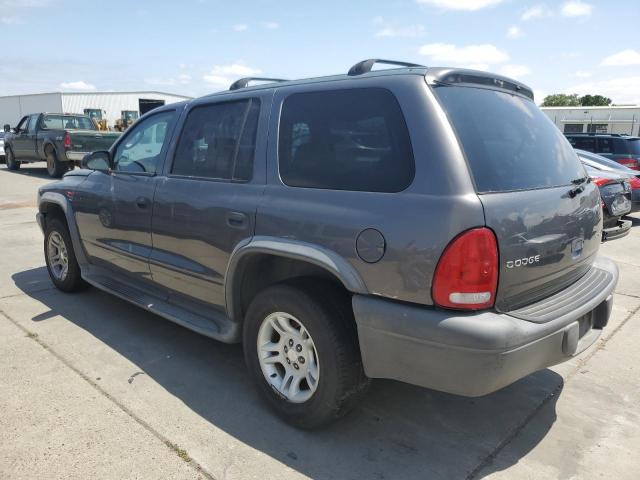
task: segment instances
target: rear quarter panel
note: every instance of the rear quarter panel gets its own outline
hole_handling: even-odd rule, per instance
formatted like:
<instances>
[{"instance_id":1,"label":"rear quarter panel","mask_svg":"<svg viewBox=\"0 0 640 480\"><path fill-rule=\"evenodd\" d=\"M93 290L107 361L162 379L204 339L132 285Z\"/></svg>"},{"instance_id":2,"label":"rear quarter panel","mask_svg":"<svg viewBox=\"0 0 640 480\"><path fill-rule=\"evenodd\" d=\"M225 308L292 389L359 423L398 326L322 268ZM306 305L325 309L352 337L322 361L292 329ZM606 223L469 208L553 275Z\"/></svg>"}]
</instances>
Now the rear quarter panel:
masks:
<instances>
[{"instance_id":1,"label":"rear quarter panel","mask_svg":"<svg viewBox=\"0 0 640 480\"><path fill-rule=\"evenodd\" d=\"M325 247L346 259L362 277L369 293L399 300L431 305L431 282L437 262L444 248L455 235L469 228L484 225L483 209L470 180L466 164L450 126L425 81L422 75L403 75L284 87L276 91L271 115L267 161L268 177L264 200L258 211L255 235L289 238ZM360 192L293 187L285 186L279 176L277 159L278 127L282 104L286 96L299 92L366 87L381 87L390 90L398 100L410 133L416 167L414 182L404 191L399 193ZM367 263L358 256L355 245L358 234L368 228L379 230L387 241L384 257L376 263Z\"/></svg>"}]
</instances>

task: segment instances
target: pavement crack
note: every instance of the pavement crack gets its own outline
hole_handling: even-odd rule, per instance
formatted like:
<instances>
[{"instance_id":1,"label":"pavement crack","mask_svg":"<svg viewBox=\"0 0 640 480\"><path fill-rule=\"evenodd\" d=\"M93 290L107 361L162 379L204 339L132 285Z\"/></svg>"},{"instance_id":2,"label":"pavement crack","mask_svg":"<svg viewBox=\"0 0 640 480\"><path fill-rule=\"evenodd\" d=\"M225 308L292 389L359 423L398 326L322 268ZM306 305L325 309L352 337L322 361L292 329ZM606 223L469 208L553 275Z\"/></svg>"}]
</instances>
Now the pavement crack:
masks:
<instances>
[{"instance_id":1,"label":"pavement crack","mask_svg":"<svg viewBox=\"0 0 640 480\"><path fill-rule=\"evenodd\" d=\"M31 296L32 294L37 293L38 293L50 290L55 290L55 286L48 286L50 287L46 287L39 289L31 290L23 292L12 294L10 295L0 296L0 300L8 299L27 295Z\"/></svg>"},{"instance_id":2,"label":"pavement crack","mask_svg":"<svg viewBox=\"0 0 640 480\"><path fill-rule=\"evenodd\" d=\"M186 451L178 447L177 444L171 441L142 418L138 416L130 409L94 381L75 366L63 356L50 347L51 346L41 339L38 334L29 330L0 308L0 314L25 333L25 335L37 343L64 365L93 387L97 392L109 400L148 432L158 439L168 448L175 453L186 463L204 477L209 480L216 480L216 478L201 465L188 455Z\"/></svg>"},{"instance_id":3,"label":"pavement crack","mask_svg":"<svg viewBox=\"0 0 640 480\"><path fill-rule=\"evenodd\" d=\"M577 373L581 371L593 356L600 351L604 349L606 345L634 315L640 311L640 305L630 312L610 334L591 349L587 355L579 361L578 365L569 372L563 382L560 384L546 396L542 400L523 420L510 431L507 435L489 454L484 457L470 473L466 476L466 480L473 480L479 478L482 471L493 463L498 456L528 425L547 405L552 399L560 393L563 388Z\"/></svg>"}]
</instances>

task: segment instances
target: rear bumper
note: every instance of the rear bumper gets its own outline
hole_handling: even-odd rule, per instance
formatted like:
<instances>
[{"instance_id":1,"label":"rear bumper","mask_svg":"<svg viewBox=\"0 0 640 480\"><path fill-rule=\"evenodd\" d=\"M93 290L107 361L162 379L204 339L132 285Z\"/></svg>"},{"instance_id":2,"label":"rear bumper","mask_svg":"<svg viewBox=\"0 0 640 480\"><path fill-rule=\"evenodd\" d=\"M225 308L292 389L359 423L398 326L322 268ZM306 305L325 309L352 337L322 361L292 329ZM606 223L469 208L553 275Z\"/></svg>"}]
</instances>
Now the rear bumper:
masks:
<instances>
[{"instance_id":1,"label":"rear bumper","mask_svg":"<svg viewBox=\"0 0 640 480\"><path fill-rule=\"evenodd\" d=\"M602 232L602 241L606 241L615 239L620 238L625 236L629 233L632 226L632 221L619 219L617 223L614 227L604 228Z\"/></svg>"},{"instance_id":2,"label":"rear bumper","mask_svg":"<svg viewBox=\"0 0 640 480\"><path fill-rule=\"evenodd\" d=\"M609 259L597 258L593 268L605 270L607 279L594 291L590 291L588 299L569 311L559 311L558 316L542 323L531 321L492 311L464 313L404 304L373 297L357 295L352 298L365 372L371 378L388 378L442 391L467 396L481 396L497 390L533 372L569 359L585 350L597 340L610 315L618 272L617 266Z\"/></svg>"}]
</instances>

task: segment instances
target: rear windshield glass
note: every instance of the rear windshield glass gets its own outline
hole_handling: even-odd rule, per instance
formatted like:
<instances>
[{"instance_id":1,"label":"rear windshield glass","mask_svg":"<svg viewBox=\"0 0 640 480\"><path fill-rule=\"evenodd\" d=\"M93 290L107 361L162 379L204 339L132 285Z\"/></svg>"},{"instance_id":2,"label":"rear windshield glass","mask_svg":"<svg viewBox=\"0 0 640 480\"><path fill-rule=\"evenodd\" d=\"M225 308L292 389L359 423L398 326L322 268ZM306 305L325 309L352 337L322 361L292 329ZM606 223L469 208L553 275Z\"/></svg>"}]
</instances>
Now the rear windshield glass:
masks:
<instances>
[{"instance_id":1,"label":"rear windshield glass","mask_svg":"<svg viewBox=\"0 0 640 480\"><path fill-rule=\"evenodd\" d=\"M488 89L457 86L439 86L434 89L450 120L461 142L479 193L521 190L567 185L573 180L584 177L584 170L571 146L553 123L529 100L519 96Z\"/></svg>"},{"instance_id":2,"label":"rear windshield glass","mask_svg":"<svg viewBox=\"0 0 640 480\"><path fill-rule=\"evenodd\" d=\"M88 116L50 115L44 116L42 124L44 129L78 129L95 130L95 126Z\"/></svg>"},{"instance_id":3,"label":"rear windshield glass","mask_svg":"<svg viewBox=\"0 0 640 480\"><path fill-rule=\"evenodd\" d=\"M628 149L628 153L630 153L636 155L640 155L640 139L630 139L632 140L627 140L626 142Z\"/></svg>"}]
</instances>

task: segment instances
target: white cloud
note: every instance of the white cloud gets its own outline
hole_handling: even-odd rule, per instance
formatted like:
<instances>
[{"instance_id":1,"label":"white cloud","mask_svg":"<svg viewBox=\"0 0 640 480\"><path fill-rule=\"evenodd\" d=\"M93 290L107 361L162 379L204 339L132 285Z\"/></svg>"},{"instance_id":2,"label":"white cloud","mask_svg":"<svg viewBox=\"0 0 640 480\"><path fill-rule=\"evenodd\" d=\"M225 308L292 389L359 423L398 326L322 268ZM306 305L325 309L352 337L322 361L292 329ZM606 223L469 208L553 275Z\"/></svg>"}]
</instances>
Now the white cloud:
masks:
<instances>
[{"instance_id":1,"label":"white cloud","mask_svg":"<svg viewBox=\"0 0 640 480\"><path fill-rule=\"evenodd\" d=\"M247 31L249 27L248 26L247 24L236 24L232 26L232 29L236 32L242 32Z\"/></svg>"},{"instance_id":2,"label":"white cloud","mask_svg":"<svg viewBox=\"0 0 640 480\"><path fill-rule=\"evenodd\" d=\"M437 43L422 45L419 50L419 54L429 57L432 62L445 65L468 66L481 64L488 65L503 63L509 60L509 55L504 51L499 49L491 44L482 44L476 45L458 46L451 44Z\"/></svg>"},{"instance_id":3,"label":"white cloud","mask_svg":"<svg viewBox=\"0 0 640 480\"><path fill-rule=\"evenodd\" d=\"M376 37L386 37L391 38L395 37L414 38L424 36L425 30L423 26L418 24L401 26L391 24L384 21L383 17L378 16L373 19L373 24L381 27L375 34Z\"/></svg>"},{"instance_id":4,"label":"white cloud","mask_svg":"<svg viewBox=\"0 0 640 480\"><path fill-rule=\"evenodd\" d=\"M277 29L281 26L280 25L278 22L269 21L265 21L260 23L264 28L272 30Z\"/></svg>"},{"instance_id":5,"label":"white cloud","mask_svg":"<svg viewBox=\"0 0 640 480\"><path fill-rule=\"evenodd\" d=\"M531 73L531 71L529 67L525 65L519 64L507 64L502 66L499 70L500 74L511 78L518 79Z\"/></svg>"},{"instance_id":6,"label":"white cloud","mask_svg":"<svg viewBox=\"0 0 640 480\"><path fill-rule=\"evenodd\" d=\"M215 65L210 72L203 76L203 80L213 86L222 89L226 88L237 79L244 77L254 76L260 74L262 70L250 67L240 62L228 65Z\"/></svg>"},{"instance_id":7,"label":"white cloud","mask_svg":"<svg viewBox=\"0 0 640 480\"><path fill-rule=\"evenodd\" d=\"M600 66L621 66L640 65L640 52L631 49L627 49L614 54L609 56L602 60Z\"/></svg>"},{"instance_id":8,"label":"white cloud","mask_svg":"<svg viewBox=\"0 0 640 480\"><path fill-rule=\"evenodd\" d=\"M592 13L593 7L592 5L582 2L578 0L566 2L561 9L561 15L568 17L573 17L588 16Z\"/></svg>"},{"instance_id":9,"label":"white cloud","mask_svg":"<svg viewBox=\"0 0 640 480\"><path fill-rule=\"evenodd\" d=\"M552 12L544 5L536 5L531 7L524 11L520 18L524 21L527 21L546 17L551 16Z\"/></svg>"},{"instance_id":10,"label":"white cloud","mask_svg":"<svg viewBox=\"0 0 640 480\"><path fill-rule=\"evenodd\" d=\"M509 27L506 34L508 38L518 38L523 36L523 33L521 29L517 26L512 26L510 27Z\"/></svg>"},{"instance_id":11,"label":"white cloud","mask_svg":"<svg viewBox=\"0 0 640 480\"><path fill-rule=\"evenodd\" d=\"M622 77L606 80L586 82L578 85L572 86L564 91L568 93L578 93L579 95L592 94L598 94L606 96L612 99L615 104L640 104L640 91L637 86L640 85L640 76L632 76L630 77Z\"/></svg>"},{"instance_id":12,"label":"white cloud","mask_svg":"<svg viewBox=\"0 0 640 480\"><path fill-rule=\"evenodd\" d=\"M581 70L574 72L573 76L580 78L588 78L592 76L592 72L588 71Z\"/></svg>"},{"instance_id":13,"label":"white cloud","mask_svg":"<svg viewBox=\"0 0 640 480\"><path fill-rule=\"evenodd\" d=\"M96 90L96 86L92 84L82 81L75 81L71 82L66 82L60 83L59 88L66 90L91 91Z\"/></svg>"},{"instance_id":14,"label":"white cloud","mask_svg":"<svg viewBox=\"0 0 640 480\"><path fill-rule=\"evenodd\" d=\"M485 8L495 6L501 3L504 0L415 0L420 4L429 5L448 10L476 11Z\"/></svg>"},{"instance_id":15,"label":"white cloud","mask_svg":"<svg viewBox=\"0 0 640 480\"><path fill-rule=\"evenodd\" d=\"M546 91L541 90L537 89L533 89L534 99L536 103L536 104L540 105L543 101L544 99L547 95Z\"/></svg>"}]
</instances>

